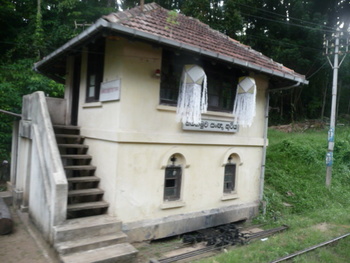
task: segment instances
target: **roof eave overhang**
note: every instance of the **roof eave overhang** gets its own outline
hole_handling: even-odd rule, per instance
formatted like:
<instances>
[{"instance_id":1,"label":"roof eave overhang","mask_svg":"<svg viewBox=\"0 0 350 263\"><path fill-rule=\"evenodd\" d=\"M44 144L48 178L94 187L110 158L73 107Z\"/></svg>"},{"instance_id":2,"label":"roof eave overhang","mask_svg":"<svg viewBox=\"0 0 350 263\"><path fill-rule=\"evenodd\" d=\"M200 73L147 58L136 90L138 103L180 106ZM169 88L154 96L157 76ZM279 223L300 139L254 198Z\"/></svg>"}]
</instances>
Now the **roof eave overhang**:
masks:
<instances>
[{"instance_id":1,"label":"roof eave overhang","mask_svg":"<svg viewBox=\"0 0 350 263\"><path fill-rule=\"evenodd\" d=\"M34 70L44 74L41 69L51 62L64 54L69 53L72 48L78 46L83 43L87 41L87 40L95 35L103 29L108 27L109 23L107 22L103 19L99 19L99 20L77 36L75 37L59 48L45 57L40 61L34 64Z\"/></svg>"},{"instance_id":2,"label":"roof eave overhang","mask_svg":"<svg viewBox=\"0 0 350 263\"><path fill-rule=\"evenodd\" d=\"M76 46L84 42L101 30L104 29L108 29L134 37L157 43L163 45L196 53L227 62L259 72L278 77L302 84L308 84L308 81L301 77L295 75L273 70L245 61L220 54L180 42L169 39L161 36L152 34L135 29L120 25L120 24L109 22L101 18L86 30L49 55L34 65L34 69L40 72L40 68L51 61L68 51L72 46Z\"/></svg>"}]
</instances>

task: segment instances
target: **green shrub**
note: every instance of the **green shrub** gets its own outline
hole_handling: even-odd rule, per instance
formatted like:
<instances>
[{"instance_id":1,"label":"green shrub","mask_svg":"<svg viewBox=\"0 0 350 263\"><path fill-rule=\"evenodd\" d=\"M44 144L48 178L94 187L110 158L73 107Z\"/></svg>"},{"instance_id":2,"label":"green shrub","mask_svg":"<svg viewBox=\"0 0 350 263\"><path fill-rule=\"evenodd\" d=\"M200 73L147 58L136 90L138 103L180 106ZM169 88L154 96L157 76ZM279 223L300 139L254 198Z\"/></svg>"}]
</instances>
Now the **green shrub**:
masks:
<instances>
[{"instance_id":1,"label":"green shrub","mask_svg":"<svg viewBox=\"0 0 350 263\"><path fill-rule=\"evenodd\" d=\"M281 217L286 214L303 213L319 208L334 207L341 207L347 204L350 197L350 134L348 130L341 129L336 135L336 139L334 151L334 159L332 185L330 189L325 188L325 180L326 172L325 157L327 150L327 131L322 131L299 133L286 133L275 131L269 131L270 146L268 147L266 165L264 198L267 204L266 215L269 218L276 218L276 213Z\"/></svg>"}]
</instances>

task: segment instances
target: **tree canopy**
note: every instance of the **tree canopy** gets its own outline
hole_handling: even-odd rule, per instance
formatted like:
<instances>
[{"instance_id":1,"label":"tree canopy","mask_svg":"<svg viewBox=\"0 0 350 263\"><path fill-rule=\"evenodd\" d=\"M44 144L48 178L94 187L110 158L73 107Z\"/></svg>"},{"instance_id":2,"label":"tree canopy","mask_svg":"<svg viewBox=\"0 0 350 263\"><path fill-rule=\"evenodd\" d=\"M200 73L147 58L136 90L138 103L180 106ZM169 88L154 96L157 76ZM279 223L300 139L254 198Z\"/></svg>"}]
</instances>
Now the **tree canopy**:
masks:
<instances>
[{"instance_id":1,"label":"tree canopy","mask_svg":"<svg viewBox=\"0 0 350 263\"><path fill-rule=\"evenodd\" d=\"M145 4L155 2L167 9L176 11L195 18L257 50L290 68L307 76L310 84L306 87L300 87L272 95L271 107L276 110L271 112L272 122L288 122L304 118L322 118L329 115L332 74L332 69L323 53L324 36L330 38L337 28L347 34L350 27L350 2L342 0L332 0L328 1L316 0L197 0L191 1L177 0L144 0ZM50 96L62 96L63 86L32 71L32 64L44 57L81 32L103 15L133 7L140 4L139 0L21 0L0 0L0 109L16 112L20 112L22 96L37 90L42 90ZM350 63L345 59L339 76L340 92L338 108L338 114L349 114L350 78L346 73L350 67ZM0 160L5 158L8 153L12 118L1 114L0 119Z\"/></svg>"}]
</instances>

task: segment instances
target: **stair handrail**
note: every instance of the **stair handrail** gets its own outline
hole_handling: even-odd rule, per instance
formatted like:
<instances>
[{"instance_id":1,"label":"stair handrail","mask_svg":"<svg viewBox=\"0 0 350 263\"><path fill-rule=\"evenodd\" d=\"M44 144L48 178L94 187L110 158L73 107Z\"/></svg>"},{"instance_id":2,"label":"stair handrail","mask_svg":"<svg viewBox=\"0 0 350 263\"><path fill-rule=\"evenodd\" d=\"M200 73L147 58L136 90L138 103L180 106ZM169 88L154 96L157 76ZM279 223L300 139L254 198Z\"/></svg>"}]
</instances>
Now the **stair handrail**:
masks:
<instances>
[{"instance_id":1,"label":"stair handrail","mask_svg":"<svg viewBox=\"0 0 350 263\"><path fill-rule=\"evenodd\" d=\"M0 113L6 114L7 115L11 115L12 116L21 118L22 116L23 115L19 114L8 111L0 109Z\"/></svg>"},{"instance_id":2,"label":"stair handrail","mask_svg":"<svg viewBox=\"0 0 350 263\"><path fill-rule=\"evenodd\" d=\"M42 231L45 238L52 240L53 231L53 227L62 223L66 220L68 185L59 152L46 100L44 93L39 91L29 95L24 96L23 101L22 122L26 122L31 128L31 139L32 143L30 184L29 195L29 212L34 222Z\"/></svg>"}]
</instances>

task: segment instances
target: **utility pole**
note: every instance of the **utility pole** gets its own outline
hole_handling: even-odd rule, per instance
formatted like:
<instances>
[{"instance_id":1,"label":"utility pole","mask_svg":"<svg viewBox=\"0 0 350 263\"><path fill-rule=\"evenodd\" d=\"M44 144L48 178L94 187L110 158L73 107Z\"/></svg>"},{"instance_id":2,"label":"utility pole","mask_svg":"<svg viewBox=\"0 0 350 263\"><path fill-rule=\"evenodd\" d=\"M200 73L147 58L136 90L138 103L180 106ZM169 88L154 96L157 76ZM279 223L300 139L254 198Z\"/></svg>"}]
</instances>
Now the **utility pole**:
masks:
<instances>
[{"instance_id":1,"label":"utility pole","mask_svg":"<svg viewBox=\"0 0 350 263\"><path fill-rule=\"evenodd\" d=\"M338 71L341 65L345 58L348 51L348 38L346 41L346 53L339 64L340 46L340 38L342 35L338 28L336 32L333 36L334 44L332 44L332 48L334 45L334 60L333 65L329 57L333 52L332 51L328 52L328 45L329 41L325 40L324 44L326 48L326 52L327 58L333 70L332 98L331 110L330 125L328 133L328 149L326 157L326 188L330 188L332 176L333 154L334 147L335 127L336 123L337 93L338 75Z\"/></svg>"}]
</instances>

